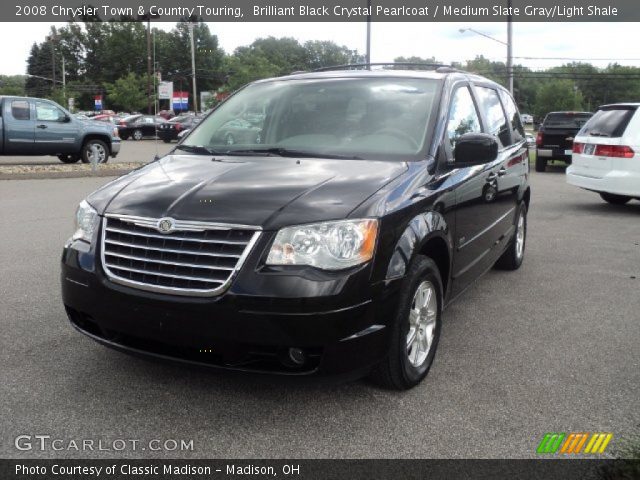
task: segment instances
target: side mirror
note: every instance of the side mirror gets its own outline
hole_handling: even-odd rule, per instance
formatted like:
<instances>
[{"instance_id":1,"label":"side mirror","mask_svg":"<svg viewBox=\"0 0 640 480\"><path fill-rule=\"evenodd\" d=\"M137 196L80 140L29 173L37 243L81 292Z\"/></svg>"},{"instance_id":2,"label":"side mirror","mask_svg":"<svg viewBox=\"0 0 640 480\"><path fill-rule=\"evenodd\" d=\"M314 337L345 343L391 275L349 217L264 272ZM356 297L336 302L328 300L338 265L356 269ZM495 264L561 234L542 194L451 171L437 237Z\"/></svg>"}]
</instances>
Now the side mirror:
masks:
<instances>
[{"instance_id":1,"label":"side mirror","mask_svg":"<svg viewBox=\"0 0 640 480\"><path fill-rule=\"evenodd\" d=\"M484 133L468 133L461 136L456 143L454 154L455 164L478 165L489 163L493 161L497 158L499 149L496 137L492 135Z\"/></svg>"},{"instance_id":2,"label":"side mirror","mask_svg":"<svg viewBox=\"0 0 640 480\"><path fill-rule=\"evenodd\" d=\"M63 123L67 123L71 121L71 117L69 115L65 114L65 115L59 118L59 122Z\"/></svg>"}]
</instances>

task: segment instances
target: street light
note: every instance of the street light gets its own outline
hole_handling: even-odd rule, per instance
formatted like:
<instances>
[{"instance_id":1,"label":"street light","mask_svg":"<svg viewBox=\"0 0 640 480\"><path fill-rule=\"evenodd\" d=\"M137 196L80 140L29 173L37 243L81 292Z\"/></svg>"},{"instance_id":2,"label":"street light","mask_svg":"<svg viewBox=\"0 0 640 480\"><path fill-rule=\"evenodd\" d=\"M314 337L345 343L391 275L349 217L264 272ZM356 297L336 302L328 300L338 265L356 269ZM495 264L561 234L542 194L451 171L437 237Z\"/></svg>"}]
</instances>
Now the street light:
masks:
<instances>
[{"instance_id":1,"label":"street light","mask_svg":"<svg viewBox=\"0 0 640 480\"><path fill-rule=\"evenodd\" d=\"M508 40L505 42L472 28L463 28L458 30L461 34L469 31L499 43L503 45L507 46L507 67L508 89L512 96L514 92L512 58L513 60L512 49L513 42L512 37L512 31L511 0L508 0L508 8L507 33Z\"/></svg>"}]
</instances>

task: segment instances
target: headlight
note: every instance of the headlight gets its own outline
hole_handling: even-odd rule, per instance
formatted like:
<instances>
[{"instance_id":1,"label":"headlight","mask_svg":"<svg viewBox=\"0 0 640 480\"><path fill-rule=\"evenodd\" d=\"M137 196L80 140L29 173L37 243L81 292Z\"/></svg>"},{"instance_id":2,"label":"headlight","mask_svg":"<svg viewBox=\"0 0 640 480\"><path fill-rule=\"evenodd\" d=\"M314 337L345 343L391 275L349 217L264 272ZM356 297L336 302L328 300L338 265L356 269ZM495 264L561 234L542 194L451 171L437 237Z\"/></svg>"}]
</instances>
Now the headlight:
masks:
<instances>
[{"instance_id":1,"label":"headlight","mask_svg":"<svg viewBox=\"0 0 640 480\"><path fill-rule=\"evenodd\" d=\"M88 204L84 199L79 205L76 212L75 223L76 230L72 238L75 240L77 239L81 239L87 242L91 242L94 232L98 225L99 221L99 217L95 209Z\"/></svg>"},{"instance_id":2,"label":"headlight","mask_svg":"<svg viewBox=\"0 0 640 480\"><path fill-rule=\"evenodd\" d=\"M276 236L267 259L267 265L308 265L327 270L336 270L348 268L366 262L372 258L375 246L378 229L378 221L374 219L362 219L330 222L282 228Z\"/></svg>"}]
</instances>

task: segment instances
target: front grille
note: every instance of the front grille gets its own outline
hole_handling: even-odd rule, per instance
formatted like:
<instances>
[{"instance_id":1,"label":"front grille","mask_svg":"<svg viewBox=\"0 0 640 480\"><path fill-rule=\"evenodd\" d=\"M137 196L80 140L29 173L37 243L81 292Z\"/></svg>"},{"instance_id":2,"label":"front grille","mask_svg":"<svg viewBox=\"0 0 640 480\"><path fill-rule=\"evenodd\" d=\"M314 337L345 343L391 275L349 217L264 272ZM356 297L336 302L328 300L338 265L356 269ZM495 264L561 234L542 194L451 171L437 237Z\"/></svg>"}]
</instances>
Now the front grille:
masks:
<instances>
[{"instance_id":1,"label":"front grille","mask_svg":"<svg viewBox=\"0 0 640 480\"><path fill-rule=\"evenodd\" d=\"M250 252L260 233L257 227L217 224L213 223L172 220L174 226L170 233L162 233L156 228L160 220L140 217L108 215L104 218L102 233L102 263L106 274L112 281L144 290L191 296L210 296L218 294L226 289Z\"/></svg>"}]
</instances>

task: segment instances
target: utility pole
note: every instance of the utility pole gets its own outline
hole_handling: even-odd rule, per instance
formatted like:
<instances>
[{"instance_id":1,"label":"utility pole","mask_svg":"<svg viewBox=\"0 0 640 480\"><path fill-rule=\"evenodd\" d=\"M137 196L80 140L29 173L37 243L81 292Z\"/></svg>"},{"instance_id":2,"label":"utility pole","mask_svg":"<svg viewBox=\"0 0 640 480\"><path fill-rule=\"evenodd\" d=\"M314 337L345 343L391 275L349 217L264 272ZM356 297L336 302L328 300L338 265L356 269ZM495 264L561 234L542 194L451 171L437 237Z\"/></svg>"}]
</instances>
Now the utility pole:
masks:
<instances>
[{"instance_id":1,"label":"utility pole","mask_svg":"<svg viewBox=\"0 0 640 480\"><path fill-rule=\"evenodd\" d=\"M512 48L513 50L512 19L512 0L507 0L508 11L507 28L507 62L508 84L509 91L513 97L514 94L513 61L513 55Z\"/></svg>"},{"instance_id":2,"label":"utility pole","mask_svg":"<svg viewBox=\"0 0 640 480\"><path fill-rule=\"evenodd\" d=\"M369 66L371 62L371 14L372 4L371 0L368 0L367 3L367 19L366 42L366 62Z\"/></svg>"},{"instance_id":3,"label":"utility pole","mask_svg":"<svg viewBox=\"0 0 640 480\"><path fill-rule=\"evenodd\" d=\"M67 99L66 94L66 79L65 62L65 58L63 54L62 57L62 81L63 93L64 103L66 104Z\"/></svg>"},{"instance_id":4,"label":"utility pole","mask_svg":"<svg viewBox=\"0 0 640 480\"><path fill-rule=\"evenodd\" d=\"M147 13L147 30L146 34L147 44L147 100L148 98L147 107L147 113L150 114L152 113L151 102L151 64L152 60L151 55L151 39L150 24L151 16Z\"/></svg>"},{"instance_id":5,"label":"utility pole","mask_svg":"<svg viewBox=\"0 0 640 480\"><path fill-rule=\"evenodd\" d=\"M52 77L52 82L53 88L55 88L56 80L56 73L55 52L55 41L56 39L54 34L48 35L48 39L51 45Z\"/></svg>"},{"instance_id":6,"label":"utility pole","mask_svg":"<svg viewBox=\"0 0 640 480\"><path fill-rule=\"evenodd\" d=\"M196 84L195 52L194 29L194 23L189 21L189 26L191 49L191 53L192 75L193 95L193 99L194 113L198 113L198 102Z\"/></svg>"}]
</instances>

